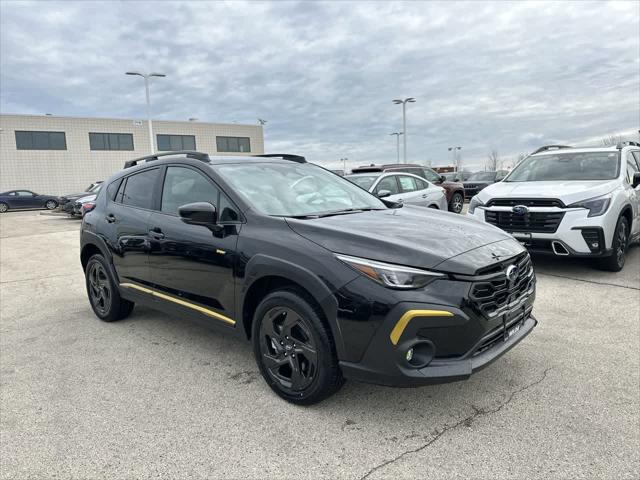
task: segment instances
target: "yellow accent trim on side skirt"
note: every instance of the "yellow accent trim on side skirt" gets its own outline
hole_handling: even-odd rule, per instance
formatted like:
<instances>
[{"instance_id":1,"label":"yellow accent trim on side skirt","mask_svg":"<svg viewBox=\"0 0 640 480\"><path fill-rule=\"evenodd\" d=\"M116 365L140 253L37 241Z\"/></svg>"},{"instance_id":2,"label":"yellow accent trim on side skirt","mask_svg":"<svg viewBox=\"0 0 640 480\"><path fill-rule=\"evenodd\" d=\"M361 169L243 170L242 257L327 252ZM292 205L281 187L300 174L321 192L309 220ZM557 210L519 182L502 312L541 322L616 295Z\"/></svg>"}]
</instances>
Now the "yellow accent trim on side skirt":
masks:
<instances>
[{"instance_id":1,"label":"yellow accent trim on side skirt","mask_svg":"<svg viewBox=\"0 0 640 480\"><path fill-rule=\"evenodd\" d=\"M130 288L138 290L151 295L180 305L200 312L229 324L235 325L236 321L212 310L206 308L166 294L132 283L121 283L120 286L126 288Z\"/></svg>"},{"instance_id":2,"label":"yellow accent trim on side skirt","mask_svg":"<svg viewBox=\"0 0 640 480\"><path fill-rule=\"evenodd\" d=\"M454 316L452 312L437 310L410 310L405 312L395 325L390 334L391 344L396 345L409 322L416 317L447 317Z\"/></svg>"}]
</instances>

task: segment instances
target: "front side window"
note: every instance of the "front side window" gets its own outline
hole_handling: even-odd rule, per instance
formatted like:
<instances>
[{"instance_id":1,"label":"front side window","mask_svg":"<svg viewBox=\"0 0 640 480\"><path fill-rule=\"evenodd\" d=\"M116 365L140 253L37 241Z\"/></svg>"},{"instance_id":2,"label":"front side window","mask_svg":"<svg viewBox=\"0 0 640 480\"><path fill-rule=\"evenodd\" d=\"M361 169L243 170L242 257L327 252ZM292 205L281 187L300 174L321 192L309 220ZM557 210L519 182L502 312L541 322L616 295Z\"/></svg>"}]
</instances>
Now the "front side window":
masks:
<instances>
[{"instance_id":1,"label":"front side window","mask_svg":"<svg viewBox=\"0 0 640 480\"><path fill-rule=\"evenodd\" d=\"M310 216L351 209L386 209L383 202L349 181L313 164L303 163L287 162L285 163L253 163L222 165L216 168L228 184L256 210L265 214L275 216Z\"/></svg>"},{"instance_id":2,"label":"front side window","mask_svg":"<svg viewBox=\"0 0 640 480\"><path fill-rule=\"evenodd\" d=\"M99 133L89 132L90 148L92 150L111 150L130 151L134 150L133 138L133 134L111 133Z\"/></svg>"},{"instance_id":3,"label":"front side window","mask_svg":"<svg viewBox=\"0 0 640 480\"><path fill-rule=\"evenodd\" d=\"M158 169L156 168L151 170L147 170L140 173L134 174L126 178L121 187L116 197L122 204L151 210L152 206L153 193L156 183Z\"/></svg>"},{"instance_id":4,"label":"front side window","mask_svg":"<svg viewBox=\"0 0 640 480\"><path fill-rule=\"evenodd\" d=\"M556 181L569 181L610 180L615 179L620 173L620 157L619 152L603 151L602 152L566 153L560 153L548 155L531 156L524 160L513 169L510 175L506 176L505 182Z\"/></svg>"},{"instance_id":5,"label":"front side window","mask_svg":"<svg viewBox=\"0 0 640 480\"><path fill-rule=\"evenodd\" d=\"M353 183L364 189L368 191L378 177L378 175L355 175L351 176L347 176L346 178Z\"/></svg>"},{"instance_id":6,"label":"front side window","mask_svg":"<svg viewBox=\"0 0 640 480\"><path fill-rule=\"evenodd\" d=\"M441 179L439 174L432 170L427 168L425 168L421 171L423 171L423 176L429 181L433 183L438 183Z\"/></svg>"},{"instance_id":7,"label":"front side window","mask_svg":"<svg viewBox=\"0 0 640 480\"><path fill-rule=\"evenodd\" d=\"M67 150L65 132L30 131L15 131L16 147L19 150Z\"/></svg>"},{"instance_id":8,"label":"front side window","mask_svg":"<svg viewBox=\"0 0 640 480\"><path fill-rule=\"evenodd\" d=\"M194 150L196 149L195 135L177 135L157 134L157 146L159 151L171 151Z\"/></svg>"},{"instance_id":9,"label":"front side window","mask_svg":"<svg viewBox=\"0 0 640 480\"><path fill-rule=\"evenodd\" d=\"M250 152L250 141L249 137L235 137L217 136L216 138L217 152Z\"/></svg>"},{"instance_id":10,"label":"front side window","mask_svg":"<svg viewBox=\"0 0 640 480\"><path fill-rule=\"evenodd\" d=\"M391 192L391 196L399 193L399 189L395 175L389 176L382 179L380 181L376 187L375 192L377 194L384 190Z\"/></svg>"},{"instance_id":11,"label":"front side window","mask_svg":"<svg viewBox=\"0 0 640 480\"><path fill-rule=\"evenodd\" d=\"M207 202L217 206L218 204L219 190L200 173L189 168L181 167L168 167L166 171L161 204L161 211L169 214L178 215L178 208L186 204L197 202Z\"/></svg>"}]
</instances>

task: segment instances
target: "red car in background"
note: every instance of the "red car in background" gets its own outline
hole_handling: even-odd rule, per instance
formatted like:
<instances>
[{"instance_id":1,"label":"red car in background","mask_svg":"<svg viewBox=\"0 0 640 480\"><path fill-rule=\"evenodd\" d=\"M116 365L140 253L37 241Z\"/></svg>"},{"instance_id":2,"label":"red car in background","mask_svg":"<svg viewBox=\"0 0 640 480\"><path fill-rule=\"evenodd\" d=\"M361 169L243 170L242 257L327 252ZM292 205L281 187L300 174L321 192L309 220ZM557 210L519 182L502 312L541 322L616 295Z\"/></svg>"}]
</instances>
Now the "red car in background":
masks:
<instances>
[{"instance_id":1,"label":"red car in background","mask_svg":"<svg viewBox=\"0 0 640 480\"><path fill-rule=\"evenodd\" d=\"M444 176L437 173L431 168L416 164L386 164L378 165L372 164L368 166L363 166L352 169L352 173L385 172L391 171L408 173L420 176L428 181L445 189L445 193L448 205L449 211L456 213L461 213L464 205L464 185L460 182L449 181Z\"/></svg>"}]
</instances>

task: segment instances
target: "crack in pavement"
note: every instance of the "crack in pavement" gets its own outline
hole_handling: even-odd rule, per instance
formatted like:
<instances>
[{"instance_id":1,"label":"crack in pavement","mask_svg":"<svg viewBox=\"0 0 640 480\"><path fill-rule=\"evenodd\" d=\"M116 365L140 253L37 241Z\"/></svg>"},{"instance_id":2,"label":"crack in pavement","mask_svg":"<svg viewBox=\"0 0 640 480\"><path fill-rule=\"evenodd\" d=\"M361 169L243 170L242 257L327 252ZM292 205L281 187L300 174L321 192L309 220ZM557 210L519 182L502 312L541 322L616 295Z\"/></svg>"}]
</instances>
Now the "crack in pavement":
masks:
<instances>
[{"instance_id":1,"label":"crack in pavement","mask_svg":"<svg viewBox=\"0 0 640 480\"><path fill-rule=\"evenodd\" d=\"M548 273L542 272L536 272L536 275L543 275L572 280L582 282L594 284L598 285L602 285L623 288L635 290L640 290L640 287L635 287L605 282L599 282L591 280L583 279L555 274Z\"/></svg>"},{"instance_id":2,"label":"crack in pavement","mask_svg":"<svg viewBox=\"0 0 640 480\"><path fill-rule=\"evenodd\" d=\"M363 476L358 480L364 480L377 471L396 462L406 456L412 454L419 452L427 448L436 442L446 433L463 425L468 425L473 422L476 418L486 415L490 415L498 412L512 401L516 395L537 385L545 380L552 367L545 369L541 378L512 392L505 402L492 409L484 409L471 405L474 412L470 415L450 426L446 426L440 431L430 440L426 443L416 448L405 451L398 455L394 458L386 461L372 468Z\"/></svg>"}]
</instances>

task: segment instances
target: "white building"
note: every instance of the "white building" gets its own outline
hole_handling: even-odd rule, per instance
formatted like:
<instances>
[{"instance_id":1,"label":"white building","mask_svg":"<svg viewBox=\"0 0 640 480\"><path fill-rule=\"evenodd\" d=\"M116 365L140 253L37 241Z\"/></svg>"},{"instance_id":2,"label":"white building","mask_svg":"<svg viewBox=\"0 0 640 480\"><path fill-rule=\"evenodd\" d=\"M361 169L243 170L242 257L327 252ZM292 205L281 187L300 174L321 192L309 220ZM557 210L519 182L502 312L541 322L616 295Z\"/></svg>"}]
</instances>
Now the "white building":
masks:
<instances>
[{"instance_id":1,"label":"white building","mask_svg":"<svg viewBox=\"0 0 640 480\"><path fill-rule=\"evenodd\" d=\"M0 192L15 189L28 189L38 193L60 195L82 191L90 184L98 180L104 180L123 167L124 161L150 154L150 145L147 121L119 119L87 118L10 114L0 116ZM154 120L152 124L156 152L176 150L198 150L214 155L264 154L263 128L259 125L231 124Z\"/></svg>"}]
</instances>

